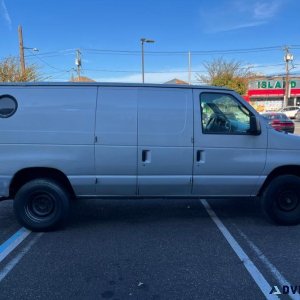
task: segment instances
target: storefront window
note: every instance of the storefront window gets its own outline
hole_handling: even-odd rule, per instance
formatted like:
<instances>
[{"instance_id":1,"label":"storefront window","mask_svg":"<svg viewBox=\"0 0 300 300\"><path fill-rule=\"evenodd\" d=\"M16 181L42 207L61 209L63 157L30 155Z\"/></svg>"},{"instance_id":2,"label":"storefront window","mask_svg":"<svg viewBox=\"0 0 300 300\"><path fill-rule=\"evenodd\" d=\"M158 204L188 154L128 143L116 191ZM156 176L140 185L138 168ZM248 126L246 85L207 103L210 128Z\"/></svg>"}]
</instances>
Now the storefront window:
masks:
<instances>
[{"instance_id":1,"label":"storefront window","mask_svg":"<svg viewBox=\"0 0 300 300\"><path fill-rule=\"evenodd\" d=\"M271 98L252 99L250 99L250 103L259 113L264 112L277 111L281 109L283 104L283 99L279 98L274 98L269 97Z\"/></svg>"},{"instance_id":2,"label":"storefront window","mask_svg":"<svg viewBox=\"0 0 300 300\"><path fill-rule=\"evenodd\" d=\"M289 98L288 101L288 106L294 106L295 104L295 98Z\"/></svg>"}]
</instances>

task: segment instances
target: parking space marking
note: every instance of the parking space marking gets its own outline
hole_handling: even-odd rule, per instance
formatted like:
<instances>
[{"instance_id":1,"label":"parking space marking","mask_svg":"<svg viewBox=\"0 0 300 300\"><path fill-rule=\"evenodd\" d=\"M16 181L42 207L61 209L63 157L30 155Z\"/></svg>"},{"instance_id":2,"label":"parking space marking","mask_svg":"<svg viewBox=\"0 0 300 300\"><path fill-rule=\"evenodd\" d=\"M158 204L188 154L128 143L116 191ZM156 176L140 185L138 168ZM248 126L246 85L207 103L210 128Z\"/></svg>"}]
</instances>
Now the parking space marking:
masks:
<instances>
[{"instance_id":1,"label":"parking space marking","mask_svg":"<svg viewBox=\"0 0 300 300\"><path fill-rule=\"evenodd\" d=\"M6 241L2 244L0 246L0 263L15 249L18 245L28 237L31 232L25 228L23 227L20 229L14 234Z\"/></svg>"},{"instance_id":2,"label":"parking space marking","mask_svg":"<svg viewBox=\"0 0 300 300\"><path fill-rule=\"evenodd\" d=\"M233 250L239 258L244 265L247 270L262 292L266 299L280 299L275 294L269 294L272 288L272 287L267 281L262 274L248 256L238 243L225 226L212 209L208 203L205 199L200 199L200 201L213 221L221 232Z\"/></svg>"},{"instance_id":3,"label":"parking space marking","mask_svg":"<svg viewBox=\"0 0 300 300\"><path fill-rule=\"evenodd\" d=\"M265 266L273 275L276 279L282 286L286 285L287 286L291 286L291 285L279 271L268 259L262 252L246 235L234 224L234 225L239 233L244 239L248 244L251 249L255 252L257 256ZM290 297L291 298L295 300L299 300L300 299L300 295L295 294L291 294Z\"/></svg>"},{"instance_id":4,"label":"parking space marking","mask_svg":"<svg viewBox=\"0 0 300 300\"><path fill-rule=\"evenodd\" d=\"M8 274L19 262L23 257L31 248L42 235L44 233L39 233L29 242L27 246L22 249L18 255L14 258L1 270L0 271L0 283Z\"/></svg>"}]
</instances>

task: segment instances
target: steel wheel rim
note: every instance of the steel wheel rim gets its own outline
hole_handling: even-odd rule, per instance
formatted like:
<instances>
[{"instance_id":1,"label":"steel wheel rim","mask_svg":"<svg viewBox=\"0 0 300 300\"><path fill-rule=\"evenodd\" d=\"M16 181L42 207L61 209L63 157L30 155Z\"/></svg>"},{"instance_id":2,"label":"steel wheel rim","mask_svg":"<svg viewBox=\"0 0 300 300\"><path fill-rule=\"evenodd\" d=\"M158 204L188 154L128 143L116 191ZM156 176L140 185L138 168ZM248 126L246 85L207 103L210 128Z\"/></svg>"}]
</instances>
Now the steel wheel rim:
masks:
<instances>
[{"instance_id":1,"label":"steel wheel rim","mask_svg":"<svg viewBox=\"0 0 300 300\"><path fill-rule=\"evenodd\" d=\"M298 207L299 203L299 197L296 191L285 191L281 193L280 194L277 200L277 204L280 210L287 212L295 210Z\"/></svg>"},{"instance_id":2,"label":"steel wheel rim","mask_svg":"<svg viewBox=\"0 0 300 300\"><path fill-rule=\"evenodd\" d=\"M32 194L25 208L26 215L31 219L35 221L46 221L50 219L54 213L55 211L55 202L56 204L55 198L52 194L45 192L37 192L39 193Z\"/></svg>"}]
</instances>

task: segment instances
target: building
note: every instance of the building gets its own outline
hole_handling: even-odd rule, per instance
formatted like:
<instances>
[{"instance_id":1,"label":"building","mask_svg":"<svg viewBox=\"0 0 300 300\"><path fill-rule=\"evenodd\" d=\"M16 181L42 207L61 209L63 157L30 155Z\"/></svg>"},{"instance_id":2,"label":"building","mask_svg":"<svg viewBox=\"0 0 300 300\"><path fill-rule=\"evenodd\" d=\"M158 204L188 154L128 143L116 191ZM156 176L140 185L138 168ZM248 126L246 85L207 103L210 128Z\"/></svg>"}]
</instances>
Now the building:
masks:
<instances>
[{"instance_id":1,"label":"building","mask_svg":"<svg viewBox=\"0 0 300 300\"><path fill-rule=\"evenodd\" d=\"M274 111L278 110L283 107L284 102L285 90L285 77L273 77L271 78L262 78L254 80L249 82L248 91L247 95L245 95L245 99L250 102L255 109L260 112L270 111ZM290 106L300 106L300 77L291 77L289 81L290 82L289 97L287 105Z\"/></svg>"},{"instance_id":2,"label":"building","mask_svg":"<svg viewBox=\"0 0 300 300\"><path fill-rule=\"evenodd\" d=\"M188 83L182 80L175 78L169 81L165 82L165 84L185 84L183 85L187 84L188 84Z\"/></svg>"},{"instance_id":3,"label":"building","mask_svg":"<svg viewBox=\"0 0 300 300\"><path fill-rule=\"evenodd\" d=\"M84 76L76 77L71 76L73 77L69 80L72 82L96 82L96 81L87 77Z\"/></svg>"}]
</instances>

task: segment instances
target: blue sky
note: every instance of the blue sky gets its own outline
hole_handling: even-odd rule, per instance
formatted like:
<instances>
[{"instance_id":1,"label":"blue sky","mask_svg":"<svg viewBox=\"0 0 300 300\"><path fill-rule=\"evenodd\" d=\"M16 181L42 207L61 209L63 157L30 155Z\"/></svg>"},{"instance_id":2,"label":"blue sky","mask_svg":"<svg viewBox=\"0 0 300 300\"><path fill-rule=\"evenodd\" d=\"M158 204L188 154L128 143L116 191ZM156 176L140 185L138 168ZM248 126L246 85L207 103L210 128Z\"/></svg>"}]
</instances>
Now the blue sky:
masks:
<instances>
[{"instance_id":1,"label":"blue sky","mask_svg":"<svg viewBox=\"0 0 300 300\"><path fill-rule=\"evenodd\" d=\"M140 37L155 39L155 44L145 44L145 81L161 83L176 77L184 80L188 79L188 51L192 52L192 82L196 81L195 74L203 72L203 63L221 56L227 60L235 59L241 61L244 66L252 65L256 71L266 74L278 74L284 72L283 55L283 45L291 46L290 50L294 55L295 73L300 74L300 0L197 0L159 0L125 0L60 0L45 1L39 0L0 0L0 58L18 55L18 41L17 28L20 23L23 27L24 47L37 47L40 51L34 55L30 50L25 50L27 63L37 63L45 80L55 81L68 80L74 72L75 51L78 47L82 53L82 67L83 75L101 81L141 82L141 73ZM263 50L226 52L224 50L252 49L263 48ZM103 50L124 51L126 52L103 52ZM221 52L204 53L200 51L217 51ZM265 47L276 47L270 49Z\"/></svg>"}]
</instances>

